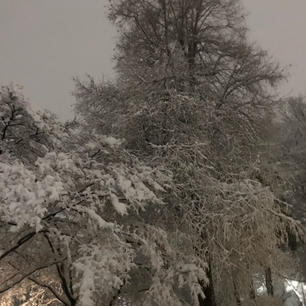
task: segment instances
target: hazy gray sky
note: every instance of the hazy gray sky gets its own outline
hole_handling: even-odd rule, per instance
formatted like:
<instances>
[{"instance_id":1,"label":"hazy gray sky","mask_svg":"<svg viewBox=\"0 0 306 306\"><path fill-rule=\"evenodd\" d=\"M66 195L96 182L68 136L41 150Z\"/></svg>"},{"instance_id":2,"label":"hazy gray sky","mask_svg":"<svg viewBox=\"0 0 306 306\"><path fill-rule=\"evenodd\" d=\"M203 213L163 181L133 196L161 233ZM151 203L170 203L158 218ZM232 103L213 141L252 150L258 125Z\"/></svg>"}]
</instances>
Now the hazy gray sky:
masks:
<instances>
[{"instance_id":1,"label":"hazy gray sky","mask_svg":"<svg viewBox=\"0 0 306 306\"><path fill-rule=\"evenodd\" d=\"M113 77L111 58L113 51L116 32L108 22L106 16L105 4L108 0L0 0L0 84L7 84L12 81L24 86L24 93L35 108L46 108L52 110L62 118L68 118L72 116L72 105L74 100L71 94L73 87L72 76L84 77L87 73L99 79ZM305 0L242 0L249 12L248 21L250 29L250 37L256 41L282 64L286 66L291 65L289 82L282 87L283 92L289 94L304 94L305 90Z\"/></svg>"}]
</instances>

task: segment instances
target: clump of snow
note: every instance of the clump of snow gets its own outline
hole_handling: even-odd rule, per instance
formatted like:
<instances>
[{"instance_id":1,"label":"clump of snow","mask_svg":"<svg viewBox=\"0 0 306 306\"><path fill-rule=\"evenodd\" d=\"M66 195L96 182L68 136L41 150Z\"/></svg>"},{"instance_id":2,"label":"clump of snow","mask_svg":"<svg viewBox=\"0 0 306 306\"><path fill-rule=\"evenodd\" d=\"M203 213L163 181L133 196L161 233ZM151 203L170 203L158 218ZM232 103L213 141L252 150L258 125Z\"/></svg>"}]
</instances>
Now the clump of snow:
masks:
<instances>
[{"instance_id":1,"label":"clump of snow","mask_svg":"<svg viewBox=\"0 0 306 306\"><path fill-rule=\"evenodd\" d=\"M84 256L82 259L74 263L74 267L78 272L78 273L82 274L82 279L78 285L79 292L81 305L92 306L96 305L95 304L93 300L93 293L95 286L95 272L91 265L91 257L89 256Z\"/></svg>"},{"instance_id":2,"label":"clump of snow","mask_svg":"<svg viewBox=\"0 0 306 306\"><path fill-rule=\"evenodd\" d=\"M60 196L64 189L62 182L58 176L44 175L40 176L25 167L22 163L16 162L12 164L5 164L0 162L0 202L3 203L0 208L0 213L1 219L7 222L15 222L17 226L13 229L17 230L23 226L23 225L28 224L36 228L37 231L40 230L40 222L47 210L48 205L53 202L59 200Z\"/></svg>"},{"instance_id":3,"label":"clump of snow","mask_svg":"<svg viewBox=\"0 0 306 306\"><path fill-rule=\"evenodd\" d=\"M80 279L74 288L79 290L80 298L80 305L89 306L96 305L94 301L95 294L101 293L101 287L103 290L103 294L112 296L114 290L119 289L123 282L128 279L128 273L133 266L134 268L133 260L134 256L134 252L128 245L124 243L113 233L112 238L108 237L101 246L90 244L92 245L84 245L79 248L80 258L74 262L73 266Z\"/></svg>"},{"instance_id":4,"label":"clump of snow","mask_svg":"<svg viewBox=\"0 0 306 306\"><path fill-rule=\"evenodd\" d=\"M111 147L118 147L124 142L120 139L118 139L111 136L101 136L101 138L102 142L103 142Z\"/></svg>"},{"instance_id":5,"label":"clump of snow","mask_svg":"<svg viewBox=\"0 0 306 306\"><path fill-rule=\"evenodd\" d=\"M126 215L127 213L127 208L126 204L123 203L119 201L118 197L113 193L111 193L110 196L112 204L115 210L121 215Z\"/></svg>"},{"instance_id":6,"label":"clump of snow","mask_svg":"<svg viewBox=\"0 0 306 306\"><path fill-rule=\"evenodd\" d=\"M79 211L82 211L87 213L90 218L95 221L99 228L108 229L110 229L114 228L114 223L109 222L105 221L102 217L97 214L94 210L87 207L81 207L76 209Z\"/></svg>"},{"instance_id":7,"label":"clump of snow","mask_svg":"<svg viewBox=\"0 0 306 306\"><path fill-rule=\"evenodd\" d=\"M162 202L155 194L152 190L147 187L138 173L130 173L123 168L115 168L114 170L116 187L120 190L126 199L131 203L132 203L138 207L143 209L146 203L146 202L150 202L158 204L161 204Z\"/></svg>"}]
</instances>

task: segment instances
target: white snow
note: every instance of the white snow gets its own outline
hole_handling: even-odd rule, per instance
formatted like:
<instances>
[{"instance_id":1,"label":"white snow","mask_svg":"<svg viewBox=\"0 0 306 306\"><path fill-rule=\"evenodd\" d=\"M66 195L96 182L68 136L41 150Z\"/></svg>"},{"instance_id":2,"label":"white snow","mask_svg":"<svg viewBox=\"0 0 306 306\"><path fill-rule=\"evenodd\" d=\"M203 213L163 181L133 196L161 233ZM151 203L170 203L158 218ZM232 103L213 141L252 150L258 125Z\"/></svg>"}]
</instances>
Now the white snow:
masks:
<instances>
[{"instance_id":1,"label":"white snow","mask_svg":"<svg viewBox=\"0 0 306 306\"><path fill-rule=\"evenodd\" d=\"M111 193L110 196L112 204L115 210L121 215L126 215L127 213L127 208L126 204L123 203L119 201L118 197L113 193Z\"/></svg>"}]
</instances>

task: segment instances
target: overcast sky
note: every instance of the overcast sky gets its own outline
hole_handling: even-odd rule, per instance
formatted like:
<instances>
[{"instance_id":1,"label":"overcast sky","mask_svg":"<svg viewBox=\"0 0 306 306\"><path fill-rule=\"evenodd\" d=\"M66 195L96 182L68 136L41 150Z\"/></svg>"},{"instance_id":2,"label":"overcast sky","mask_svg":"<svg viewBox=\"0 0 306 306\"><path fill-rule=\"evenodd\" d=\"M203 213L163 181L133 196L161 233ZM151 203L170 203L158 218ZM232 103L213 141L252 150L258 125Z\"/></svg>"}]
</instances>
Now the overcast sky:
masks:
<instances>
[{"instance_id":1,"label":"overcast sky","mask_svg":"<svg viewBox=\"0 0 306 306\"><path fill-rule=\"evenodd\" d=\"M112 69L113 65L111 61L116 33L105 17L106 10L104 6L107 0L0 0L0 84L7 84L13 81L24 86L24 94L32 104L34 108L47 108L58 114L63 119L72 117L71 105L75 102L71 94L73 87L72 76L84 77L88 73L99 80L115 77ZM248 20L251 39L256 41L284 66L291 65L290 71L291 75L287 84L283 85L282 90L283 94L305 94L305 0L242 0L249 13Z\"/></svg>"}]
</instances>

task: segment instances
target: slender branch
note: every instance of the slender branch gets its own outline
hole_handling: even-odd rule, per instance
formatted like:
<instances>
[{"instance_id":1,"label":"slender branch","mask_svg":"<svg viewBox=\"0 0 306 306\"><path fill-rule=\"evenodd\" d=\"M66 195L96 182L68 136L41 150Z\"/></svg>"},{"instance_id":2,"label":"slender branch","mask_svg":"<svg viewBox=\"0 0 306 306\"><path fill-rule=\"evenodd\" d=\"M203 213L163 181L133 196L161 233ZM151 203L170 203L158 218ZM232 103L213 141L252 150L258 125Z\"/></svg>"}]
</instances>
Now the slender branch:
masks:
<instances>
[{"instance_id":1,"label":"slender branch","mask_svg":"<svg viewBox=\"0 0 306 306\"><path fill-rule=\"evenodd\" d=\"M16 244L16 245L12 247L2 254L1 253L0 260L1 260L7 256L12 252L16 250L28 241L34 237L37 233L35 232L31 232L25 235L20 239L19 240Z\"/></svg>"},{"instance_id":2,"label":"slender branch","mask_svg":"<svg viewBox=\"0 0 306 306\"><path fill-rule=\"evenodd\" d=\"M69 286L67 283L67 281L64 274L62 270L62 265L61 267L59 262L57 265L56 263L56 267L59 278L61 282L61 286L71 305L75 305L76 304L76 300L73 296L71 291L69 290ZM43 234L46 239L53 254L56 255L55 249L51 241L51 240L47 234Z\"/></svg>"},{"instance_id":3,"label":"slender branch","mask_svg":"<svg viewBox=\"0 0 306 306\"><path fill-rule=\"evenodd\" d=\"M61 297L60 297L52 287L46 284L44 284L40 282L34 278L30 277L28 277L28 279L37 285L43 288L45 288L49 290L54 296L57 299L66 306L71 306Z\"/></svg>"},{"instance_id":4,"label":"slender branch","mask_svg":"<svg viewBox=\"0 0 306 306\"><path fill-rule=\"evenodd\" d=\"M0 294L1 294L9 290L15 286L20 283L25 279L30 277L32 274L36 272L47 268L55 264L56 265L60 263L63 259L62 260L53 262L50 264L48 264L38 267L31 271L23 275L20 279L16 281L12 284L8 286L4 289L0 290Z\"/></svg>"}]
</instances>

